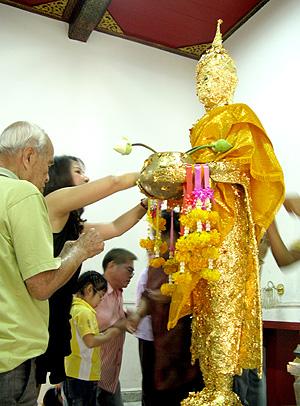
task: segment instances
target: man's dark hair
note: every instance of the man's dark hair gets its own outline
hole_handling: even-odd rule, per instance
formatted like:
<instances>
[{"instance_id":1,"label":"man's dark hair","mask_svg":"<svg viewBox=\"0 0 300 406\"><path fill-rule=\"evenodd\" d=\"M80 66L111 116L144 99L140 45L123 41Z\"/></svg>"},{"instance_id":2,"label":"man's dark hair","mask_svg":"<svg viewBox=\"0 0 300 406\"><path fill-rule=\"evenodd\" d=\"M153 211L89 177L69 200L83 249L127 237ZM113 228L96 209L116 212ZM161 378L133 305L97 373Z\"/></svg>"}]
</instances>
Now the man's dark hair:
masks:
<instances>
[{"instance_id":1,"label":"man's dark hair","mask_svg":"<svg viewBox=\"0 0 300 406\"><path fill-rule=\"evenodd\" d=\"M118 265L126 263L127 261L136 260L138 260L137 259L136 255L129 251L125 249L120 248L116 248L111 250L105 255L105 256L102 262L102 266L104 271L104 273L106 269L108 264L113 261L114 263Z\"/></svg>"}]
</instances>

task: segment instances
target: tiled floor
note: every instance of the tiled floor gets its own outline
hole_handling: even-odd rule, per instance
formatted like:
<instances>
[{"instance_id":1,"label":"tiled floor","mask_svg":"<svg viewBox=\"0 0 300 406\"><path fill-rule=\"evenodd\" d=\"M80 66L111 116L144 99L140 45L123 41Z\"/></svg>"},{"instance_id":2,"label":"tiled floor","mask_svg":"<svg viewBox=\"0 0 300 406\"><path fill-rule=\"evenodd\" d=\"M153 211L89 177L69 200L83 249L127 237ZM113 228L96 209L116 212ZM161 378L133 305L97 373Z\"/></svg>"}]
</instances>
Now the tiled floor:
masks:
<instances>
[{"instance_id":1,"label":"tiled floor","mask_svg":"<svg viewBox=\"0 0 300 406\"><path fill-rule=\"evenodd\" d=\"M123 406L141 406L141 402L127 402L123 404L125 405Z\"/></svg>"},{"instance_id":2,"label":"tiled floor","mask_svg":"<svg viewBox=\"0 0 300 406\"><path fill-rule=\"evenodd\" d=\"M42 404L42 399L46 391L51 385L47 383L48 384L42 385L42 386L40 394L38 401L38 406L41 406ZM133 402L124 402L124 406L141 406L141 401L135 401Z\"/></svg>"}]
</instances>

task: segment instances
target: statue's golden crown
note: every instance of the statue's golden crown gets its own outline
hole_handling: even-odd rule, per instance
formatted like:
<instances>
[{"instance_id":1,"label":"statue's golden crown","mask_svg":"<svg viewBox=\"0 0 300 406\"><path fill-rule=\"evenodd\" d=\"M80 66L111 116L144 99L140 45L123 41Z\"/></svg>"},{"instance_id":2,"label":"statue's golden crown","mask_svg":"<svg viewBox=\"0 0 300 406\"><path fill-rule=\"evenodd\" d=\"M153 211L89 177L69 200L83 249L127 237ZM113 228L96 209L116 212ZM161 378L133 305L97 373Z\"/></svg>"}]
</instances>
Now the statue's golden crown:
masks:
<instances>
[{"instance_id":1,"label":"statue's golden crown","mask_svg":"<svg viewBox=\"0 0 300 406\"><path fill-rule=\"evenodd\" d=\"M237 76L235 62L223 46L222 41L222 35L220 30L220 26L223 21L219 19L217 23L217 30L212 45L200 59L197 65L196 71L197 91L197 95L201 94L204 98L200 97L200 101L213 98L212 104L208 103L207 107L214 107L217 105L221 105L230 103L238 81ZM213 92L211 91L212 87L206 83L210 80L220 84L220 88L213 87Z\"/></svg>"},{"instance_id":2,"label":"statue's golden crown","mask_svg":"<svg viewBox=\"0 0 300 406\"><path fill-rule=\"evenodd\" d=\"M217 23L217 28L215 36L211 46L200 59L197 65L197 71L204 68L204 67L212 69L230 69L234 73L236 72L236 68L235 64L233 60L223 46L222 41L222 35L220 30L220 26L223 22L220 18Z\"/></svg>"}]
</instances>

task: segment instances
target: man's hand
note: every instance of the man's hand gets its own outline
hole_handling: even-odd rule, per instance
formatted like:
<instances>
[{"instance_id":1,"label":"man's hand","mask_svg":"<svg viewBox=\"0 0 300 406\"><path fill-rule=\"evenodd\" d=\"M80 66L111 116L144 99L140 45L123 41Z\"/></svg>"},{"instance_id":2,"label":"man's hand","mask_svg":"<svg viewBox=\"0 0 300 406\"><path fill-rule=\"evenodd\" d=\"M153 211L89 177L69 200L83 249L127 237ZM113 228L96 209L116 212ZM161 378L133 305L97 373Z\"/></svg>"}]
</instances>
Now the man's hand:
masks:
<instances>
[{"instance_id":1,"label":"man's hand","mask_svg":"<svg viewBox=\"0 0 300 406\"><path fill-rule=\"evenodd\" d=\"M88 258L90 258L100 253L104 250L104 244L103 240L100 236L99 232L94 228L90 228L85 232L81 234L77 240L73 242L70 252L71 252L75 249L82 253L83 258L82 261Z\"/></svg>"},{"instance_id":2,"label":"man's hand","mask_svg":"<svg viewBox=\"0 0 300 406\"><path fill-rule=\"evenodd\" d=\"M170 296L163 295L159 289L151 290L153 289L146 289L147 295L147 297L151 300L156 301L154 302L165 304L170 302L171 300Z\"/></svg>"},{"instance_id":3,"label":"man's hand","mask_svg":"<svg viewBox=\"0 0 300 406\"><path fill-rule=\"evenodd\" d=\"M125 318L121 318L123 319L120 319L116 322L114 323L112 327L115 327L123 331L127 331L127 319Z\"/></svg>"},{"instance_id":4,"label":"man's hand","mask_svg":"<svg viewBox=\"0 0 300 406\"><path fill-rule=\"evenodd\" d=\"M46 300L58 289L66 283L76 271L83 261L96 255L103 251L104 247L104 243L98 232L93 227L86 232L81 234L79 238L75 241L67 241L64 246L60 254L61 260L61 264L60 268L39 273L30 278L25 281L28 290L31 296L38 300Z\"/></svg>"},{"instance_id":5,"label":"man's hand","mask_svg":"<svg viewBox=\"0 0 300 406\"><path fill-rule=\"evenodd\" d=\"M132 334L133 333L135 332L141 320L141 317L138 311L132 312L132 311L128 313L127 320L127 331Z\"/></svg>"}]
</instances>

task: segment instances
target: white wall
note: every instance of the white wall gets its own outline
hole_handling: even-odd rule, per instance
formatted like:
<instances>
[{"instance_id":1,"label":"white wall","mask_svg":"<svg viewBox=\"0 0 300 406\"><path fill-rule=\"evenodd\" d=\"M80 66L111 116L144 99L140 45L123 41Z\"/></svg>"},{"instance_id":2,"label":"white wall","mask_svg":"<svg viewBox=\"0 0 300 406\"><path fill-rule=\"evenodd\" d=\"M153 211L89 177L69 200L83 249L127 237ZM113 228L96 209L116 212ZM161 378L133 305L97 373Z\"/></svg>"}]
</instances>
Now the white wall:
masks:
<instances>
[{"instance_id":1,"label":"white wall","mask_svg":"<svg viewBox=\"0 0 300 406\"><path fill-rule=\"evenodd\" d=\"M94 32L87 43L69 40L67 36L67 25L63 23L0 4L1 55L0 74L2 99L0 125L2 129L13 121L23 119L35 122L43 127L53 140L56 154L74 154L80 156L86 164L88 174L92 179L110 174L139 170L150 153L147 149L136 148L130 156L121 156L112 149L121 136L127 136L135 142L146 142L158 151L171 148L182 150L189 149L188 129L198 116L201 107L196 102L193 79L195 62L179 56L103 34ZM108 198L86 210L86 217L92 221L109 221L139 202L142 196L136 188ZM118 246L127 247L138 254L137 273L145 264L145 253L138 245L139 238L144 235L145 225L139 224L135 229L120 238L107 243L106 249ZM101 269L101 261L98 257L84 266ZM134 289L129 287L125 295L128 300L134 300Z\"/></svg>"},{"instance_id":2,"label":"white wall","mask_svg":"<svg viewBox=\"0 0 300 406\"><path fill-rule=\"evenodd\" d=\"M73 154L81 157L86 164L88 175L93 179L110 174L139 170L150 153L147 149L136 148L130 156L121 156L111 149L122 136L127 136L136 142L143 142L160 151L172 149L183 151L189 149L188 129L200 114L201 108L194 93L194 71L195 61L156 49L95 32L86 43L69 40L67 36L68 28L66 24L0 4L0 87L2 97L0 123L1 131L12 122L18 120L27 120L35 122L47 131L54 143L56 154ZM109 221L139 202L142 196L137 189L119 193L102 201L86 210L86 217L91 221ZM139 273L146 265L146 255L139 245L139 239L146 234L146 224L142 221L124 236L107 242L106 250L115 247L124 247L137 253L136 274L131 284L125 291L125 300L129 306L135 301L135 284ZM140 387L140 377L136 338L128 337L126 341L122 375L122 388ZM84 268L101 270L102 255L86 263Z\"/></svg>"},{"instance_id":3,"label":"white wall","mask_svg":"<svg viewBox=\"0 0 300 406\"><path fill-rule=\"evenodd\" d=\"M158 150L185 150L189 148L188 128L204 113L196 98L194 88L194 70L196 61L171 54L163 51L95 32L86 43L68 40L66 24L0 4L0 88L2 97L0 123L1 130L14 121L23 119L35 122L48 132L54 143L57 154L76 154L85 161L88 174L92 179L110 174L138 170L149 154L147 150L137 149L129 156L118 156L112 149L122 135L128 136L133 141L146 143ZM240 82L236 94L235 101L249 104L260 118L273 142L276 151L285 173L288 193L299 190L298 171L299 132L297 125L300 62L298 40L300 32L300 3L296 0L271 0L267 5L226 41L225 46L236 60ZM92 221L109 221L138 202L142 195L135 189L115 195L86 209L86 217ZM145 225L142 221L124 236L105 243L107 248L124 247L138 254L135 279L125 293L125 300L130 305L134 300L137 275L146 266L145 253L138 247L139 238L145 234ZM280 272L270 254L265 264L262 279L263 286L270 279L276 284L282 281L286 288L285 302L299 302L299 267ZM122 376L123 388L139 387L139 371L135 339L130 337L124 357ZM291 219L282 209L278 216L278 225L288 243L300 235L298 220ZM299 308L294 307L266 314L267 318L299 320ZM101 270L101 255L85 264L85 269L90 268Z\"/></svg>"}]
</instances>

